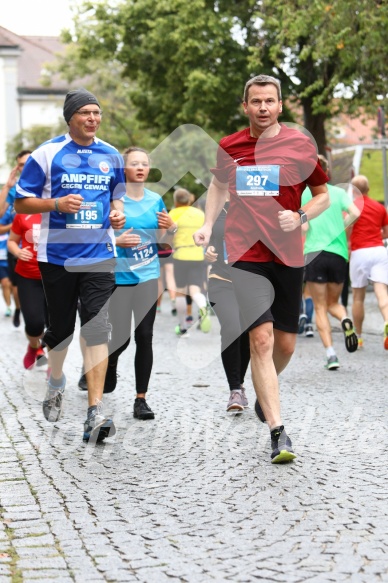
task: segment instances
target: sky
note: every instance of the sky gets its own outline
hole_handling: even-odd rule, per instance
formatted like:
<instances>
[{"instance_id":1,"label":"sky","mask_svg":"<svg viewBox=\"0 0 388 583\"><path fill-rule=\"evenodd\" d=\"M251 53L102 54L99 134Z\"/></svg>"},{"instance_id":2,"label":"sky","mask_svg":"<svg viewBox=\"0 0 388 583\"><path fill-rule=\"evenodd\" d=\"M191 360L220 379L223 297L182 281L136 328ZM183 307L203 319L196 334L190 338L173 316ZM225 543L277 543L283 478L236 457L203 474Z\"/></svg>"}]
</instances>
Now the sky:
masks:
<instances>
[{"instance_id":1,"label":"sky","mask_svg":"<svg viewBox=\"0 0 388 583\"><path fill-rule=\"evenodd\" d=\"M70 28L72 23L72 14L71 7L78 4L82 4L82 0L8 0L0 11L0 26L8 29L18 35L35 36L58 36L63 28Z\"/></svg>"}]
</instances>

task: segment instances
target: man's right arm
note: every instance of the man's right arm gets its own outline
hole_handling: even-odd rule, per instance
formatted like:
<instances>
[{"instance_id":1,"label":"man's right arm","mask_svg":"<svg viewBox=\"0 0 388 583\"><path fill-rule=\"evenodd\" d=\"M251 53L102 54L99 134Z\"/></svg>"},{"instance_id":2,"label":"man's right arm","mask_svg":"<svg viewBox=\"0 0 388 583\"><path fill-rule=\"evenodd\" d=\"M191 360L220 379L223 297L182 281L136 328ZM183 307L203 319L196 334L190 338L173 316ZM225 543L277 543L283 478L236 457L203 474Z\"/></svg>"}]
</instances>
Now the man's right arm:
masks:
<instances>
[{"instance_id":1,"label":"man's right arm","mask_svg":"<svg viewBox=\"0 0 388 583\"><path fill-rule=\"evenodd\" d=\"M33 197L26 197L24 198L16 198L14 202L14 208L17 213L28 214L34 214L55 211L55 199L49 198L50 199L45 199Z\"/></svg>"},{"instance_id":2,"label":"man's right arm","mask_svg":"<svg viewBox=\"0 0 388 583\"><path fill-rule=\"evenodd\" d=\"M228 183L221 183L214 175L208 190L206 201L205 214L205 222L202 228L192 235L197 246L202 246L207 247L209 243L213 226L223 207L227 199L228 191Z\"/></svg>"},{"instance_id":3,"label":"man's right arm","mask_svg":"<svg viewBox=\"0 0 388 583\"><path fill-rule=\"evenodd\" d=\"M32 197L16 198L14 204L15 211L18 213L27 214L35 214L56 211L60 213L76 214L79 210L84 197L78 194L71 194L61 197L44 199L37 197Z\"/></svg>"}]
</instances>

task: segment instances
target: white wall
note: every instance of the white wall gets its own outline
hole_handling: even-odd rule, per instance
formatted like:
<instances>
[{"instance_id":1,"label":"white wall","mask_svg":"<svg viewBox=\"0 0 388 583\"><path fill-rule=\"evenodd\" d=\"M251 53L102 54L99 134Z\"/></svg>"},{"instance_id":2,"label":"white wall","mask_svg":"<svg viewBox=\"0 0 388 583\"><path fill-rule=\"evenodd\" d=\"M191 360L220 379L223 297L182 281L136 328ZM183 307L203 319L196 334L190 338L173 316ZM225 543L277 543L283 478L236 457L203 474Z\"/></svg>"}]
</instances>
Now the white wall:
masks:
<instances>
[{"instance_id":1,"label":"white wall","mask_svg":"<svg viewBox=\"0 0 388 583\"><path fill-rule=\"evenodd\" d=\"M44 98L46 99L37 98L31 99L23 96L19 99L21 111L21 127L24 129L28 128L34 125L56 125L59 119L63 119L63 97L57 98Z\"/></svg>"},{"instance_id":2,"label":"white wall","mask_svg":"<svg viewBox=\"0 0 388 583\"><path fill-rule=\"evenodd\" d=\"M0 183L2 184L7 179L9 170L6 161L6 144L12 137L20 131L20 122L19 109L17 99L18 59L19 51L6 48L1 50L0 59Z\"/></svg>"}]
</instances>

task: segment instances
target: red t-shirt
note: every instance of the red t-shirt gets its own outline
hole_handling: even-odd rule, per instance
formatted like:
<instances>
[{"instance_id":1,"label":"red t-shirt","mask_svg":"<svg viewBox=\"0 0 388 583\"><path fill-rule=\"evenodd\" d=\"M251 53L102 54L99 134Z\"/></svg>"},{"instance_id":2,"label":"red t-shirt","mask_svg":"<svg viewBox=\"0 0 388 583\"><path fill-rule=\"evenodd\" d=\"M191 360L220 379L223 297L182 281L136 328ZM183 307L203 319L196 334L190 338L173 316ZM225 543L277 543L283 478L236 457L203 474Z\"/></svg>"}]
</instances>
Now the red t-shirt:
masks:
<instances>
[{"instance_id":1,"label":"red t-shirt","mask_svg":"<svg viewBox=\"0 0 388 583\"><path fill-rule=\"evenodd\" d=\"M41 223L41 214L35 214L31 215L25 214L16 214L12 224L12 231L21 238L22 249L28 247L33 254L33 258L29 261L25 261L18 259L16 263L15 272L26 278L33 279L41 279L41 274L38 266L37 257L37 247L40 233Z\"/></svg>"},{"instance_id":2,"label":"red t-shirt","mask_svg":"<svg viewBox=\"0 0 388 583\"><path fill-rule=\"evenodd\" d=\"M275 137L258 139L250 136L249 128L223 138L220 143L217 155L217 167L211 170L220 182L228 183L231 196L230 206L226 220L225 237L229 263L240 261L262 262L273 261L292 266L304 266L302 238L300 228L287 234L280 229L278 218L278 212L285 209L295 211L300 208L302 194L306 186L318 186L329 181L318 161L316 147L307 136L297 130L281 125L279 134Z\"/></svg>"},{"instance_id":3,"label":"red t-shirt","mask_svg":"<svg viewBox=\"0 0 388 583\"><path fill-rule=\"evenodd\" d=\"M357 197L354 202L361 212L360 216L354 224L350 238L351 251L364 248L384 246L381 230L385 225L388 225L388 214L383 205L364 194L362 197Z\"/></svg>"}]
</instances>

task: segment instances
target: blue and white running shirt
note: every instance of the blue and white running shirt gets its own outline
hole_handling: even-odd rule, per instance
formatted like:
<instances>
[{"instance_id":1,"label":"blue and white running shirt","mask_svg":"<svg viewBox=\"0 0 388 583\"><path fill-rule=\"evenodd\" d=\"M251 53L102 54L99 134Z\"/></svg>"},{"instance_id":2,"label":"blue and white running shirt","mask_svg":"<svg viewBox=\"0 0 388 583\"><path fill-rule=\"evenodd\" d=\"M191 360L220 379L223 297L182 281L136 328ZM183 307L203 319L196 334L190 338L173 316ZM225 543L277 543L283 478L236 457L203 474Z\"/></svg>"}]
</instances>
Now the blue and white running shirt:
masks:
<instances>
[{"instance_id":1,"label":"blue and white running shirt","mask_svg":"<svg viewBox=\"0 0 388 583\"><path fill-rule=\"evenodd\" d=\"M8 267L7 250L7 243L9 236L9 232L5 232L7 233L0 234L0 266L4 267ZM9 225L13 220L13 216L12 208L8 207L4 214L0 219L0 225Z\"/></svg>"},{"instance_id":2,"label":"blue and white running shirt","mask_svg":"<svg viewBox=\"0 0 388 583\"><path fill-rule=\"evenodd\" d=\"M38 261L70 266L83 265L97 263L115 256L114 232L109 222L110 200L121 199L125 194L125 180L123 170L124 163L121 154L112 146L96 137L90 146L80 146L67 134L55 138L43 144L30 155L24 167L16 188L16 198L37 197L45 199L62 197L71 194L80 194L84 200L80 210L77 214L52 212L42 213L41 234L38 246Z\"/></svg>"},{"instance_id":3,"label":"blue and white running shirt","mask_svg":"<svg viewBox=\"0 0 388 583\"><path fill-rule=\"evenodd\" d=\"M124 211L126 218L125 226L117 235L121 234L132 227L133 229L132 233L141 236L141 243L135 247L127 248L117 247L117 262L115 270L115 274L116 284L120 285L141 283L153 279L157 279L160 274L160 266L157 247L158 223L156 212L160 212L166 208L162 197L157 193L144 188L144 197L140 200L135 200L125 196L124 199Z\"/></svg>"}]
</instances>

